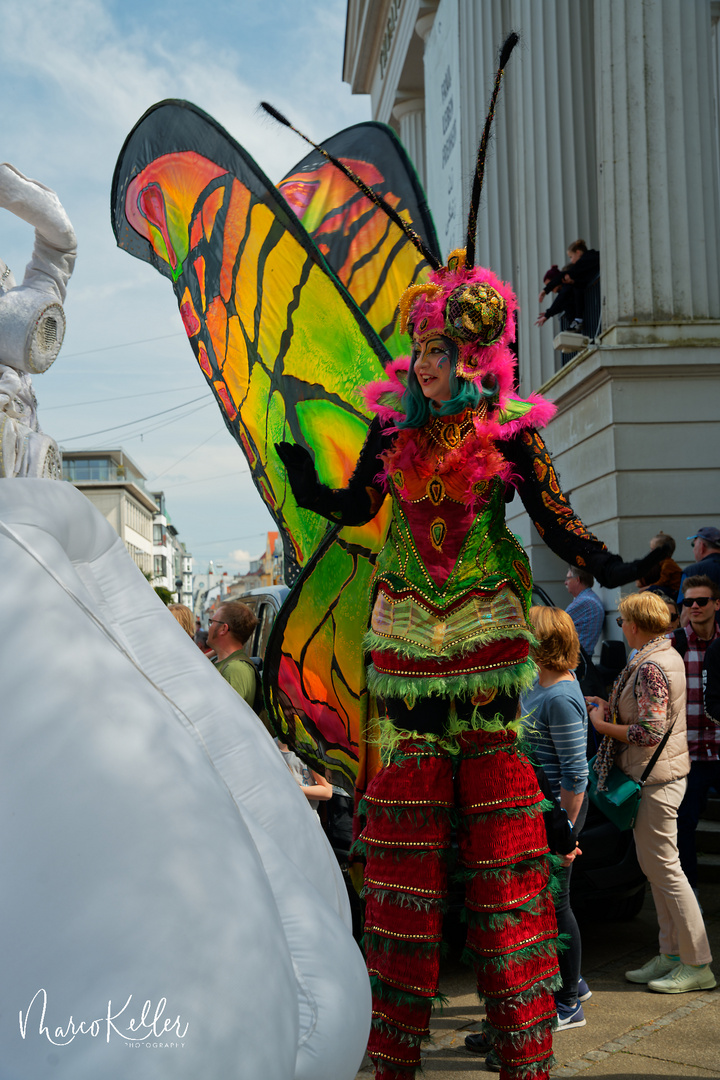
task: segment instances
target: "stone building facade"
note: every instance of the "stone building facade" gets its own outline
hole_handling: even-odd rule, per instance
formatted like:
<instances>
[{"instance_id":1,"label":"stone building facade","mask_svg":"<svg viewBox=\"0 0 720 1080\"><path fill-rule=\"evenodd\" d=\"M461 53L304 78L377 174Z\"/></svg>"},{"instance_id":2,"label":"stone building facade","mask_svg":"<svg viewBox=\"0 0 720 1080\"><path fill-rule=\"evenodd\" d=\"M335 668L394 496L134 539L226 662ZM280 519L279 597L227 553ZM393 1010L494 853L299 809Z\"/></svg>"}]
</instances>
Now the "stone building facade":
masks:
<instances>
[{"instance_id":1,"label":"stone building facade","mask_svg":"<svg viewBox=\"0 0 720 1080\"><path fill-rule=\"evenodd\" d=\"M499 45L512 29L522 37L506 72L486 174L478 228L478 260L514 285L520 304L518 335L520 389L545 393L559 409L546 435L565 489L585 523L626 559L646 552L649 538L662 527L679 541L676 557L682 564L693 558L685 538L702 524L720 524L720 297L718 87L720 3L712 0L385 0L348 0L344 76L354 92L371 94L373 118L393 126L406 146L427 192L444 255L462 243L475 158L492 84ZM564 264L567 244L580 237L601 253L602 331L564 367L549 326L535 328L543 272L553 263ZM510 527L524 539L536 578L563 607L569 600L561 583L566 569L542 544L517 499L509 508ZM615 609L620 593L600 591L609 612ZM606 636L618 636L610 620Z\"/></svg>"},{"instance_id":2,"label":"stone building facade","mask_svg":"<svg viewBox=\"0 0 720 1080\"><path fill-rule=\"evenodd\" d=\"M122 539L129 553L142 572L150 576L153 572L153 518L157 511L157 505L145 486L146 477L124 450L110 450L62 451L63 479L72 482L96 507Z\"/></svg>"}]
</instances>

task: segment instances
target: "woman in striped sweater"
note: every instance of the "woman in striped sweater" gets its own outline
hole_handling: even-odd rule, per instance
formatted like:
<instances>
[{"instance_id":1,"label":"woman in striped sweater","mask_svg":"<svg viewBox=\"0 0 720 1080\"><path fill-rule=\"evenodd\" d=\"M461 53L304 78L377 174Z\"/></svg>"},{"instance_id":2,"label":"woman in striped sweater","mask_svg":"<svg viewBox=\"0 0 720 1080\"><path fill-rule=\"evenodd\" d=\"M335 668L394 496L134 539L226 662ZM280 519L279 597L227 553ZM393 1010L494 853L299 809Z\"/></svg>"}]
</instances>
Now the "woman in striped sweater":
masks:
<instances>
[{"instance_id":1,"label":"woman in striped sweater","mask_svg":"<svg viewBox=\"0 0 720 1080\"><path fill-rule=\"evenodd\" d=\"M530 715L528 735L535 758L545 771L554 794L567 814L576 836L582 828L587 811L587 786L588 772L586 752L588 723L585 701L574 673L580 654L578 637L573 621L565 611L557 608L535 606L530 609L530 622L538 644L531 650L539 670L535 685L522 697L522 712ZM559 1029L584 1026L586 1022L579 997L584 1001L591 995L584 983L580 986L581 948L580 934L569 900L569 885L573 859L581 850L577 847L575 852L565 857L561 891L556 899L556 913L559 933L569 935L569 947L560 953L558 958L563 987L555 993Z\"/></svg>"}]
</instances>

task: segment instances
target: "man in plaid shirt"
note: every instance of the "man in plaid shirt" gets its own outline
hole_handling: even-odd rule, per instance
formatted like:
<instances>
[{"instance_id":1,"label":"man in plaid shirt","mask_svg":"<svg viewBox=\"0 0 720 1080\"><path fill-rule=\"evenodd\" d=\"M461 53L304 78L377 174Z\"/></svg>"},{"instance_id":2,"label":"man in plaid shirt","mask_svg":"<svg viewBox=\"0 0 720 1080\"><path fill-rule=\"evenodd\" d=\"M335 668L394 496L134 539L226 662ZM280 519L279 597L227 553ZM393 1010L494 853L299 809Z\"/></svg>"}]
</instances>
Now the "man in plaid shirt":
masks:
<instances>
[{"instance_id":1,"label":"man in plaid shirt","mask_svg":"<svg viewBox=\"0 0 720 1080\"><path fill-rule=\"evenodd\" d=\"M605 616L604 606L599 596L593 591L594 577L587 570L569 565L566 576L565 584L573 599L565 610L574 622L582 648L592 656L603 627Z\"/></svg>"},{"instance_id":2,"label":"man in plaid shirt","mask_svg":"<svg viewBox=\"0 0 720 1080\"><path fill-rule=\"evenodd\" d=\"M687 732L691 766L686 793L678 812L678 844L682 867L692 887L697 887L697 857L695 847L695 834L699 818L705 806L709 789L713 786L720 793L720 729L705 712L703 696L703 672L708 645L720 637L720 631L716 622L716 614L720 607L720 591L714 581L705 574L687 577L683 583L683 606L690 611L690 620L687 626L673 633L675 646L683 656L687 682Z\"/></svg>"}]
</instances>

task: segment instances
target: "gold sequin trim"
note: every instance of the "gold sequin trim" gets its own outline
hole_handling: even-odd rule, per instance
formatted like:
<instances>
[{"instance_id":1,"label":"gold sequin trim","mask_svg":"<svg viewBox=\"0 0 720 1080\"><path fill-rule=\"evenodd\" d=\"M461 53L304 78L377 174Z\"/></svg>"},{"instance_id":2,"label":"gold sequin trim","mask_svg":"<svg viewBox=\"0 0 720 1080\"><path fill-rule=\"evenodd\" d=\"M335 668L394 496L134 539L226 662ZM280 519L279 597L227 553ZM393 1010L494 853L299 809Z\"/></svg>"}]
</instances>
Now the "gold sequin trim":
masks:
<instances>
[{"instance_id":1,"label":"gold sequin trim","mask_svg":"<svg viewBox=\"0 0 720 1080\"><path fill-rule=\"evenodd\" d=\"M474 419L482 420L487 412L487 403L483 398L477 409L469 411L460 423L450 420L444 420L440 417L431 417L426 426L426 430L432 440L444 449L454 449L469 435L475 432Z\"/></svg>"},{"instance_id":2,"label":"gold sequin trim","mask_svg":"<svg viewBox=\"0 0 720 1080\"><path fill-rule=\"evenodd\" d=\"M380 935L398 940L408 941L413 940L422 941L426 941L432 944L440 942L441 938L439 935L413 934L402 934L384 929L386 928L373 925L367 925L364 927L365 933L376 933Z\"/></svg>"},{"instance_id":3,"label":"gold sequin trim","mask_svg":"<svg viewBox=\"0 0 720 1080\"><path fill-rule=\"evenodd\" d=\"M399 1023L397 1019L389 1016L377 1010L372 1010L372 1017L384 1020L393 1027L399 1030L420 1035L425 1035L429 1033L429 1027L420 1028L405 1024Z\"/></svg>"},{"instance_id":4,"label":"gold sequin trim","mask_svg":"<svg viewBox=\"0 0 720 1080\"><path fill-rule=\"evenodd\" d=\"M502 992L497 991L489 996L493 998L502 999L508 998L532 988L544 979L555 975L558 971L558 967L555 961L549 968L535 975L530 978L511 987L505 987Z\"/></svg>"},{"instance_id":5,"label":"gold sequin trim","mask_svg":"<svg viewBox=\"0 0 720 1080\"><path fill-rule=\"evenodd\" d=\"M526 1030L542 1022L554 1019L557 1016L555 1008L546 1014L541 1014L531 1019L524 1025L505 1025L499 1024L494 1018L493 1027L499 1031L508 1033Z\"/></svg>"},{"instance_id":6,"label":"gold sequin trim","mask_svg":"<svg viewBox=\"0 0 720 1080\"><path fill-rule=\"evenodd\" d=\"M548 853L548 848L545 846L537 849L533 849L512 855L507 859L501 859L483 860L470 862L463 859L461 864L468 868L484 866L494 866L511 865L516 862L544 854Z\"/></svg>"},{"instance_id":7,"label":"gold sequin trim","mask_svg":"<svg viewBox=\"0 0 720 1080\"><path fill-rule=\"evenodd\" d=\"M431 800L414 800L382 799L366 795L364 795L364 801L369 803L396 806L436 806L439 808L450 808L455 804L451 802L438 802ZM431 757L434 755L421 755L425 757ZM410 755L414 759L416 755ZM446 760L442 758L439 760Z\"/></svg>"},{"instance_id":8,"label":"gold sequin trim","mask_svg":"<svg viewBox=\"0 0 720 1080\"><path fill-rule=\"evenodd\" d=\"M379 1051L373 1051L372 1056L373 1060L376 1059L389 1062L392 1064L403 1066L407 1069L415 1069L419 1067L419 1054L417 1063L410 1059L392 1057L387 1053Z\"/></svg>"},{"instance_id":9,"label":"gold sequin trim","mask_svg":"<svg viewBox=\"0 0 720 1080\"><path fill-rule=\"evenodd\" d=\"M442 547L447 536L447 524L442 518L438 517L431 522L429 528L429 535L431 544L437 551L442 552Z\"/></svg>"},{"instance_id":10,"label":"gold sequin trim","mask_svg":"<svg viewBox=\"0 0 720 1080\"><path fill-rule=\"evenodd\" d=\"M479 956L491 957L502 956L512 957L513 953L518 951L535 943L555 940L555 935L549 932L546 934L532 936L516 943L510 951L505 948L492 950L479 948L472 944L468 945L471 951Z\"/></svg>"},{"instance_id":11,"label":"gold sequin trim","mask_svg":"<svg viewBox=\"0 0 720 1080\"><path fill-rule=\"evenodd\" d=\"M524 801L520 800L515 796L506 796L501 799L493 800L489 802L470 804L460 807L461 812L468 813L486 807L500 806L501 807L507 804L509 798L513 804L513 808L527 807L539 804L543 799L542 793L538 793Z\"/></svg>"},{"instance_id":12,"label":"gold sequin trim","mask_svg":"<svg viewBox=\"0 0 720 1080\"><path fill-rule=\"evenodd\" d=\"M367 878L365 878L365 885L377 888L404 892L410 894L420 894L432 897L444 898L446 892L430 889L424 889L419 887L403 886L393 883L389 883Z\"/></svg>"},{"instance_id":13,"label":"gold sequin trim","mask_svg":"<svg viewBox=\"0 0 720 1080\"><path fill-rule=\"evenodd\" d=\"M433 475L428 481L426 487L426 496L434 506L439 506L445 497L446 493L445 485L442 479L437 475Z\"/></svg>"},{"instance_id":14,"label":"gold sequin trim","mask_svg":"<svg viewBox=\"0 0 720 1080\"><path fill-rule=\"evenodd\" d=\"M373 968L368 968L368 974L377 976L386 985L409 990L424 996L434 996L436 992L435 988L422 987L410 984L406 984L398 980L393 979L392 981L382 972Z\"/></svg>"},{"instance_id":15,"label":"gold sequin trim","mask_svg":"<svg viewBox=\"0 0 720 1080\"><path fill-rule=\"evenodd\" d=\"M435 843L429 843L426 841L411 842L397 841L385 841L368 836L363 832L361 836L362 841L368 844L373 844L376 846L390 848L413 848L421 850L432 851L442 850L450 846L450 842L449 836L446 840L440 840Z\"/></svg>"},{"instance_id":16,"label":"gold sequin trim","mask_svg":"<svg viewBox=\"0 0 720 1080\"><path fill-rule=\"evenodd\" d=\"M504 909L498 909L496 900L494 903L482 904L475 902L471 903L466 900L466 906L469 910L478 912L485 911L511 911L516 907L520 906L532 899L537 898L546 886L542 886L540 890L525 894L513 901L511 905Z\"/></svg>"}]
</instances>

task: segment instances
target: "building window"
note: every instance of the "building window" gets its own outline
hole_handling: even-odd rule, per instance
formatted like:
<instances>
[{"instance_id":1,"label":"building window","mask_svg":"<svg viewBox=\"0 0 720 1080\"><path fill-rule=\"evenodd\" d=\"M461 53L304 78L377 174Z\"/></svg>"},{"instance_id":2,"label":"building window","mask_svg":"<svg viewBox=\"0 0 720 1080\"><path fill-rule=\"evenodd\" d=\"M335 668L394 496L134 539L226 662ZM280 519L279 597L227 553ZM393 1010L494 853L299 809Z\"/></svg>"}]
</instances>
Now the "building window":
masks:
<instances>
[{"instance_id":1,"label":"building window","mask_svg":"<svg viewBox=\"0 0 720 1080\"><path fill-rule=\"evenodd\" d=\"M165 577L167 572L167 566L166 557L163 555L154 555L154 573L155 577Z\"/></svg>"},{"instance_id":2,"label":"building window","mask_svg":"<svg viewBox=\"0 0 720 1080\"><path fill-rule=\"evenodd\" d=\"M129 553L137 565L144 574L149 574L151 568L150 555L146 552L131 543L125 541L125 545Z\"/></svg>"},{"instance_id":3,"label":"building window","mask_svg":"<svg viewBox=\"0 0 720 1080\"><path fill-rule=\"evenodd\" d=\"M153 541L155 545L162 545L163 541L163 528L161 524L153 524Z\"/></svg>"},{"instance_id":4,"label":"building window","mask_svg":"<svg viewBox=\"0 0 720 1080\"><path fill-rule=\"evenodd\" d=\"M117 480L121 471L111 458L92 458L88 459L78 458L63 461L63 479L73 482Z\"/></svg>"},{"instance_id":5,"label":"building window","mask_svg":"<svg viewBox=\"0 0 720 1080\"><path fill-rule=\"evenodd\" d=\"M125 522L126 526L132 529L149 541L152 534L152 518L150 513L138 504L129 499L125 499Z\"/></svg>"}]
</instances>

